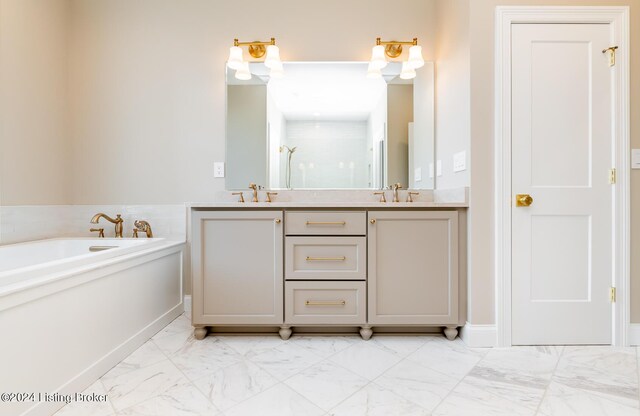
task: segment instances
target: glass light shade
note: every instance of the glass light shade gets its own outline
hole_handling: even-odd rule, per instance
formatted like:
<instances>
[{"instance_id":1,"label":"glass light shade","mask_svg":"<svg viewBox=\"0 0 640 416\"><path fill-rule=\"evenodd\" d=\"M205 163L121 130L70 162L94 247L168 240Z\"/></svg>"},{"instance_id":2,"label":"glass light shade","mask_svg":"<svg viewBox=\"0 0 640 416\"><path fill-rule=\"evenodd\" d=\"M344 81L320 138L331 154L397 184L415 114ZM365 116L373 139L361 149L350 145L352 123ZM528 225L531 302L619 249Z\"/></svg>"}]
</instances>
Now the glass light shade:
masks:
<instances>
[{"instance_id":1,"label":"glass light shade","mask_svg":"<svg viewBox=\"0 0 640 416\"><path fill-rule=\"evenodd\" d=\"M268 45L267 48L265 61L264 63L267 68L275 68L273 67L281 63L279 53L279 48L275 45Z\"/></svg>"},{"instance_id":2,"label":"glass light shade","mask_svg":"<svg viewBox=\"0 0 640 416\"><path fill-rule=\"evenodd\" d=\"M401 79L412 79L416 77L416 72L414 68L412 67L408 61L403 61L400 76Z\"/></svg>"},{"instance_id":3,"label":"glass light shade","mask_svg":"<svg viewBox=\"0 0 640 416\"><path fill-rule=\"evenodd\" d=\"M249 80L253 77L252 76L249 69L249 63L247 62L243 62L241 67L240 68L236 70L235 77L236 78L240 80Z\"/></svg>"},{"instance_id":4,"label":"glass light shade","mask_svg":"<svg viewBox=\"0 0 640 416\"><path fill-rule=\"evenodd\" d=\"M275 79L279 79L284 78L284 72L282 64L280 62L280 64L271 68L270 73L270 77Z\"/></svg>"},{"instance_id":5,"label":"glass light shade","mask_svg":"<svg viewBox=\"0 0 640 416\"><path fill-rule=\"evenodd\" d=\"M229 57L227 62L227 66L232 69L236 69L236 70L240 69L243 64L243 57L242 48L235 46L230 47Z\"/></svg>"},{"instance_id":6,"label":"glass light shade","mask_svg":"<svg viewBox=\"0 0 640 416\"><path fill-rule=\"evenodd\" d=\"M424 66L424 60L422 56L422 49L420 45L415 45L410 47L409 52L409 57L408 61L412 68L416 69Z\"/></svg>"},{"instance_id":7,"label":"glass light shade","mask_svg":"<svg viewBox=\"0 0 640 416\"><path fill-rule=\"evenodd\" d=\"M385 47L382 45L377 45L372 48L371 62L370 63L371 67L375 69L379 69L383 68L387 65L387 61L385 57Z\"/></svg>"},{"instance_id":8,"label":"glass light shade","mask_svg":"<svg viewBox=\"0 0 640 416\"><path fill-rule=\"evenodd\" d=\"M382 77L382 74L380 69L378 68L374 68L372 64L373 63L369 63L367 71L367 78L373 79L377 79Z\"/></svg>"}]
</instances>

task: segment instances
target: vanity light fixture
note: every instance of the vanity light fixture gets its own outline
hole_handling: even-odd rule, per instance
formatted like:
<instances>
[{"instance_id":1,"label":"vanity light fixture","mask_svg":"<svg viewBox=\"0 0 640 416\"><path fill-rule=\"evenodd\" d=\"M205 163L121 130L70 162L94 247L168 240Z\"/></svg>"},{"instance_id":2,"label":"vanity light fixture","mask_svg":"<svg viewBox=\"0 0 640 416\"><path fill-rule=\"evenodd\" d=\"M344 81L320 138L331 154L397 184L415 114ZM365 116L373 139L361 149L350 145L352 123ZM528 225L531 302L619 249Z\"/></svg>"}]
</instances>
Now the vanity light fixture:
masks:
<instances>
[{"instance_id":1,"label":"vanity light fixture","mask_svg":"<svg viewBox=\"0 0 640 416\"><path fill-rule=\"evenodd\" d=\"M373 79L377 79L382 77L382 74L380 68L375 68L375 67L371 61L368 66L367 73L367 78Z\"/></svg>"},{"instance_id":2,"label":"vanity light fixture","mask_svg":"<svg viewBox=\"0 0 640 416\"><path fill-rule=\"evenodd\" d=\"M371 59L367 73L367 77L372 78L376 77L376 70L378 71L387 65L387 61L386 57L393 58L399 57L403 51L403 45L412 45L409 49L409 56L408 60L403 62L402 73L401 78L406 79L410 79L415 77L415 69L422 67L424 64L424 60L422 56L422 48L418 44L417 37L410 41L382 41L381 38L376 38L376 45L373 47Z\"/></svg>"},{"instance_id":3,"label":"vanity light fixture","mask_svg":"<svg viewBox=\"0 0 640 416\"><path fill-rule=\"evenodd\" d=\"M261 41L245 42L241 42L237 39L234 39L234 45L230 49L227 65L230 69L236 69L236 79L247 80L252 78L248 66L248 62L243 60L243 53L242 46L247 46L249 54L252 58L260 59L266 55L264 63L266 67L271 69L271 76L275 78L282 78L284 75L283 66L279 54L279 49L276 45L275 37L266 42Z\"/></svg>"},{"instance_id":4,"label":"vanity light fixture","mask_svg":"<svg viewBox=\"0 0 640 416\"><path fill-rule=\"evenodd\" d=\"M411 65L409 61L403 61L400 76L401 79L412 79L416 77L416 72L414 68Z\"/></svg>"}]
</instances>

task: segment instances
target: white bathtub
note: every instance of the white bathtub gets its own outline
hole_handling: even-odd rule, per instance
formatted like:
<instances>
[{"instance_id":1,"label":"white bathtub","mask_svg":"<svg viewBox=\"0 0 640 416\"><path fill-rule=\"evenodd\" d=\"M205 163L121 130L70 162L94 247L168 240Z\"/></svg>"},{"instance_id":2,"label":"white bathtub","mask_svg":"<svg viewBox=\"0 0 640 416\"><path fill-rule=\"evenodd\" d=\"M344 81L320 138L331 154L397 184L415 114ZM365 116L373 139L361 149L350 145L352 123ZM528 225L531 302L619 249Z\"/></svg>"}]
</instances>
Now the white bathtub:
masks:
<instances>
[{"instance_id":1,"label":"white bathtub","mask_svg":"<svg viewBox=\"0 0 640 416\"><path fill-rule=\"evenodd\" d=\"M24 393L71 394L82 391L182 312L182 275L183 243L156 239L54 239L0 246L0 393ZM65 403L39 400L37 395L34 402L0 401L0 415L51 415Z\"/></svg>"}]
</instances>

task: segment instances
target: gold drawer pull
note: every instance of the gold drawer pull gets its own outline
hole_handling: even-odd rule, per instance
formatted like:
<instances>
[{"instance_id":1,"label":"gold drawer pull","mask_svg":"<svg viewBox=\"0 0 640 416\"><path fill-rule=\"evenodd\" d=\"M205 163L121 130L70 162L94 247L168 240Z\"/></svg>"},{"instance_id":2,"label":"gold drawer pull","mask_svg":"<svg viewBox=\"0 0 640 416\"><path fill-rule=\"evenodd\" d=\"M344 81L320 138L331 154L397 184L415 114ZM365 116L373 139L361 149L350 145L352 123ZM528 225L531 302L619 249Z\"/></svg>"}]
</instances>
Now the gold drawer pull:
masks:
<instances>
[{"instance_id":1,"label":"gold drawer pull","mask_svg":"<svg viewBox=\"0 0 640 416\"><path fill-rule=\"evenodd\" d=\"M307 221L306 224L307 226L312 225L338 225L342 226L346 225L346 221L327 222L311 221Z\"/></svg>"},{"instance_id":2,"label":"gold drawer pull","mask_svg":"<svg viewBox=\"0 0 640 416\"><path fill-rule=\"evenodd\" d=\"M305 301L305 306L343 306L347 305L345 300L333 301L316 301L309 300Z\"/></svg>"},{"instance_id":3,"label":"gold drawer pull","mask_svg":"<svg viewBox=\"0 0 640 416\"><path fill-rule=\"evenodd\" d=\"M345 261L346 259L346 257L345 256L337 257L311 257L307 256L306 259L306 261Z\"/></svg>"}]
</instances>

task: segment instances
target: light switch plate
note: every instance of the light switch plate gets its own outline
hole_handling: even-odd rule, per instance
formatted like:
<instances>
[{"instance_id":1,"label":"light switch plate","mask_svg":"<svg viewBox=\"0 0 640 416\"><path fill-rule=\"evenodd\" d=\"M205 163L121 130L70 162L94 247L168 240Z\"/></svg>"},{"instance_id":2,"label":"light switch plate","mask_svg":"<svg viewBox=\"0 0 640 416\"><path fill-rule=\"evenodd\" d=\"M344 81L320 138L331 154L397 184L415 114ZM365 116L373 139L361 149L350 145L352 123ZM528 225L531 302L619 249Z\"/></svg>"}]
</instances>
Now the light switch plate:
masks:
<instances>
[{"instance_id":1,"label":"light switch plate","mask_svg":"<svg viewBox=\"0 0 640 416\"><path fill-rule=\"evenodd\" d=\"M632 169L640 169L640 149L632 149L631 166Z\"/></svg>"},{"instance_id":2,"label":"light switch plate","mask_svg":"<svg viewBox=\"0 0 640 416\"><path fill-rule=\"evenodd\" d=\"M431 163L429 163L429 178L434 178L434 165L431 161Z\"/></svg>"},{"instance_id":3,"label":"light switch plate","mask_svg":"<svg viewBox=\"0 0 640 416\"><path fill-rule=\"evenodd\" d=\"M223 162L214 162L214 178L224 178L225 176L225 163Z\"/></svg>"},{"instance_id":4,"label":"light switch plate","mask_svg":"<svg viewBox=\"0 0 640 416\"><path fill-rule=\"evenodd\" d=\"M436 174L438 177L442 176L442 162L441 160L437 160L436 165Z\"/></svg>"},{"instance_id":5,"label":"light switch plate","mask_svg":"<svg viewBox=\"0 0 640 416\"><path fill-rule=\"evenodd\" d=\"M453 170L454 172L458 172L466 170L466 153L467 152L463 151L457 153L453 155Z\"/></svg>"},{"instance_id":6,"label":"light switch plate","mask_svg":"<svg viewBox=\"0 0 640 416\"><path fill-rule=\"evenodd\" d=\"M419 167L414 169L414 181L416 182L420 182L422 179L422 169Z\"/></svg>"}]
</instances>

